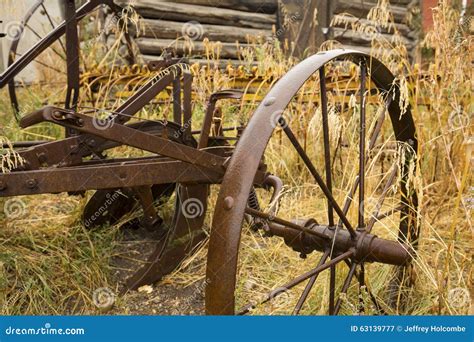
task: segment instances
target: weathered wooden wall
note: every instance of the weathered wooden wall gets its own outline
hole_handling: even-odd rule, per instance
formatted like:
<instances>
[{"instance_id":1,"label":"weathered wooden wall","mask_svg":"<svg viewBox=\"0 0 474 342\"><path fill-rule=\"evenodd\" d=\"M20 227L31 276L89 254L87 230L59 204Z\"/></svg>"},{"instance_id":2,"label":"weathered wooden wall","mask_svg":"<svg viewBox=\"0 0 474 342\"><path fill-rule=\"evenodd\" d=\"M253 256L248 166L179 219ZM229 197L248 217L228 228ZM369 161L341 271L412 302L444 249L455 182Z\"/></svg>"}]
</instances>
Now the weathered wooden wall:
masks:
<instances>
[{"instance_id":1,"label":"weathered wooden wall","mask_svg":"<svg viewBox=\"0 0 474 342\"><path fill-rule=\"evenodd\" d=\"M205 39L214 42L221 42L219 52L220 58L235 61L239 60L239 47L246 47L249 41L257 37L264 41L272 39L277 22L278 5L277 0L252 1L248 0L180 0L172 1L138 0L133 2L136 10L143 18L140 23L141 31L134 39L145 59L154 59L167 48L171 48L179 54L199 58L205 55L206 49ZM118 4L126 4L127 0L118 0ZM190 39L182 39L186 34Z\"/></svg>"},{"instance_id":2,"label":"weathered wooden wall","mask_svg":"<svg viewBox=\"0 0 474 342\"><path fill-rule=\"evenodd\" d=\"M290 11L304 13L300 20L293 23L294 28L290 32L289 40L294 42L292 50L293 54L300 56L317 52L321 43L329 39L338 41L345 47L368 51L371 43L371 37L360 33L352 29L352 23L371 25L379 29L381 34L388 40L392 40L393 31L385 29L378 28L376 23L371 22L366 19L370 9L377 5L377 0L281 0L282 4ZM409 49L413 49L418 34L408 23L410 10L419 4L419 0L390 0L390 8L396 28L402 35L402 40ZM336 16L338 20L334 20Z\"/></svg>"},{"instance_id":3,"label":"weathered wooden wall","mask_svg":"<svg viewBox=\"0 0 474 342\"><path fill-rule=\"evenodd\" d=\"M257 37L262 40L280 39L288 49L288 53L301 57L317 51L321 43L328 39L338 40L344 47L368 50L371 38L352 30L350 25L338 24L331 28L331 23L335 15L347 22L367 23L366 17L370 9L376 5L377 0L265 0L261 1L241 0L177 0L173 1L151 0L133 0L134 5L137 11L143 18L141 22L143 30L136 38L136 42L146 60L162 54L165 48L172 47L179 55L189 55L196 58L202 57L206 51L205 39L221 42L220 58L237 62L239 58L239 49L236 44L241 47L247 46L249 39ZM402 39L410 50L414 45L416 34L407 23L409 9L420 1L418 0L391 0L391 11L397 28L403 35ZM191 38L193 47L190 53L189 40L181 39L185 33ZM391 39L392 32L381 29L380 33ZM117 0L121 5L126 4L128 0Z\"/></svg>"},{"instance_id":4,"label":"weathered wooden wall","mask_svg":"<svg viewBox=\"0 0 474 342\"><path fill-rule=\"evenodd\" d=\"M378 27L376 23L371 22L365 19L370 9L376 5L377 0L366 0L362 1L346 0L338 0L336 6L334 7L332 17L337 16L349 21L359 21L360 23L372 25L389 41L393 39L393 30ZM410 13L413 7L419 5L420 0L390 0L390 11L393 17L396 29L401 33L401 37L404 44L410 51L414 49L418 35L418 33L410 23ZM352 30L350 26L344 26L340 24L330 29L331 37L336 40L344 44L345 47L352 48L357 48L360 50L368 50L372 39L370 35L362 35Z\"/></svg>"}]
</instances>

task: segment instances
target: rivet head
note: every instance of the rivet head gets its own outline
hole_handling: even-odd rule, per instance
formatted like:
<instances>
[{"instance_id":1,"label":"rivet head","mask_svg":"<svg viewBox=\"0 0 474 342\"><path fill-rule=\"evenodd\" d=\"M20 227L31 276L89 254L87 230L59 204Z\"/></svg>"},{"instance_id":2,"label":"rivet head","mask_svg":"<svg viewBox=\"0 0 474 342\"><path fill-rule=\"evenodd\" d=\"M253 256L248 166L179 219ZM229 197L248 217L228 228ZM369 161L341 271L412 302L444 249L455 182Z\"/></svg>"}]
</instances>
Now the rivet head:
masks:
<instances>
[{"instance_id":1,"label":"rivet head","mask_svg":"<svg viewBox=\"0 0 474 342\"><path fill-rule=\"evenodd\" d=\"M227 196L224 200L224 208L228 210L229 210L233 207L234 203L234 201L233 197L229 196Z\"/></svg>"},{"instance_id":2,"label":"rivet head","mask_svg":"<svg viewBox=\"0 0 474 342\"><path fill-rule=\"evenodd\" d=\"M39 163L43 164L46 163L47 159L47 157L46 153L42 152L37 155Z\"/></svg>"},{"instance_id":3,"label":"rivet head","mask_svg":"<svg viewBox=\"0 0 474 342\"><path fill-rule=\"evenodd\" d=\"M270 106L275 103L276 99L275 97L271 97L267 99L266 99L264 103L265 106Z\"/></svg>"},{"instance_id":4,"label":"rivet head","mask_svg":"<svg viewBox=\"0 0 474 342\"><path fill-rule=\"evenodd\" d=\"M37 180L35 179L28 179L26 182L26 184L29 189L32 189L36 188L37 184Z\"/></svg>"}]
</instances>

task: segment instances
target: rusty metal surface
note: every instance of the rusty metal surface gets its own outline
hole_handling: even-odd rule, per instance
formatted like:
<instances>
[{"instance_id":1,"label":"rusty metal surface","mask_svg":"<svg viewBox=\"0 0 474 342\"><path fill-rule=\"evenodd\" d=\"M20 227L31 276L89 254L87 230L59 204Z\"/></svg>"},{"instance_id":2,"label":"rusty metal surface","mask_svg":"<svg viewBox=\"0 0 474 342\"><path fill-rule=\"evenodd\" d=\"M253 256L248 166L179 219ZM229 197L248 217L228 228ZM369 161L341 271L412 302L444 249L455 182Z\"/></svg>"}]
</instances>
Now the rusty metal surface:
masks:
<instances>
[{"instance_id":1,"label":"rusty metal surface","mask_svg":"<svg viewBox=\"0 0 474 342\"><path fill-rule=\"evenodd\" d=\"M247 200L251 189L253 176L257 170L267 144L274 130L270 119L275 113L283 111L306 80L328 62L337 59L349 59L355 62L365 61L370 72L371 78L378 88L394 96L388 109L395 135L397 140L409 143L416 152L415 127L409 111L401 117L398 102L399 95L397 88L393 86L394 75L379 61L358 51L342 50L333 50L316 54L303 61L292 69L276 83L256 110L242 136L228 165L220 190L213 219L212 232L210 239L206 275L208 281L206 289L206 313L211 314L235 314L235 294L236 275L242 223L247 204ZM404 229L407 221L402 219L400 230ZM413 213L407 211L407 217L412 217ZM351 239L358 240L357 236Z\"/></svg>"},{"instance_id":2,"label":"rusty metal surface","mask_svg":"<svg viewBox=\"0 0 474 342\"><path fill-rule=\"evenodd\" d=\"M126 285L127 289L134 290L143 285L153 283L159 280L165 275L174 270L184 259L190 255L199 243L203 241L207 236L203 228L207 203L208 189L207 185L192 185L190 186L179 186L175 206L173 221L165 237L157 246L155 250L148 259L145 265L140 268L132 277L128 279ZM187 209L183 207L188 201L192 201L201 205L198 213L191 215L187 214Z\"/></svg>"},{"instance_id":3,"label":"rusty metal surface","mask_svg":"<svg viewBox=\"0 0 474 342\"><path fill-rule=\"evenodd\" d=\"M197 165L220 172L224 172L223 167L225 159L202 150L198 150L187 146L178 144L170 140L156 136L119 124L113 125L107 129L98 128L94 122L94 118L90 116L72 111L54 107L46 107L23 118L20 122L20 127L27 127L33 124L44 122L50 122L85 133L101 137L122 144L138 148L147 151Z\"/></svg>"},{"instance_id":4,"label":"rusty metal surface","mask_svg":"<svg viewBox=\"0 0 474 342\"><path fill-rule=\"evenodd\" d=\"M26 56L12 62L11 67L1 76L1 82L13 84L13 78L42 51L52 44L66 32L68 58L72 61L68 65L68 97L65 108L46 108L21 118L21 127L27 127L49 120L80 134L53 142L21 142L12 144L22 150L17 151L25 161L24 165L6 174L0 174L0 196L68 192L75 193L85 190L98 190L87 205L84 214L84 223L90 227L113 223L139 203L144 212L140 224L150 229L164 229L162 220L154 207L154 199L169 195L174 191L176 183L180 183L173 222L166 235L158 244L148 263L128 283L132 285L158 278L174 269L206 235L202 230L204 213L194 220L183 216L181 202L190 196L197 198L203 203L207 203L207 184L219 183L223 175L223 164L227 149L212 148L210 152L205 151L206 145L199 151L191 133L191 94L192 76L188 73L172 72L161 75L160 70L182 61L168 60L151 64L150 69L157 73L121 106L106 119L110 121L110 127L105 128L94 125L95 118L69 109L74 109L78 93L77 44L76 19L80 20L97 5L103 3L114 4L109 1L93 1L76 12L73 4L69 0L66 12L69 19L29 51ZM167 123L146 121L123 125L171 83L175 85L174 122ZM140 147L157 155L149 157L135 158L101 159L102 151L123 145ZM98 209L117 191L127 195L114 202L115 206L109 207L110 213L96 221ZM156 149L151 146L155 137ZM99 157L88 160L88 156ZM168 136L163 138L163 130ZM184 122L186 126L179 125Z\"/></svg>"},{"instance_id":5,"label":"rusty metal surface","mask_svg":"<svg viewBox=\"0 0 474 342\"><path fill-rule=\"evenodd\" d=\"M100 109L84 110L76 107L79 90L79 47L77 23L99 5L106 4L116 11L118 7L110 0L91 0L76 11L74 0L65 1L67 19L11 65L0 77L0 87L9 84L14 93L14 77L65 33L67 62L67 95L64 108L47 106L23 117L19 125L24 128L47 121L66 128L71 136L52 142L17 143L19 155L25 160L25 164L0 176L0 197L64 192L79 193L88 190L97 190L86 206L83 219L87 228L114 223L138 205L142 208L141 225L160 234L161 238L145 264L125 283L128 290L157 281L172 271L208 237L204 227L210 185L222 183L214 212L209 246L206 275L206 313L211 314L234 314L237 266L242 224L245 213L254 218L255 229L263 229L266 234L281 237L287 246L304 256L314 251L322 252L323 256L317 266L287 283L284 287L291 288L308 279L313 283L320 272L331 268L331 278L335 277L335 264L345 261L350 268L340 293L346 293L354 275L364 284L364 262L378 262L403 267L409 263L414 253L409 243L417 239L417 229L413 214L416 195L406 193L404 185L408 175L408 165L403 165L400 174L403 196L398 241L383 239L371 233L373 221L366 226L362 213L356 225L347 220L348 204L340 207L332 195L326 88L325 64L335 60L349 60L361 66L361 102L359 178L349 197L353 197L355 189L359 185L359 201L364 201L365 141L365 71L385 97L396 140L409 144L416 155L417 145L414 124L409 110L402 115L398 104L400 95L392 74L381 62L358 51L336 50L322 52L308 58L296 66L278 81L258 107L246 128L240 127L237 137L225 137L226 128L222 127L222 113L216 102L222 99L242 99L242 92L227 89L209 96L202 129L192 132L192 75L188 69L179 67L183 61L167 59L149 64L150 79L105 119L106 127L98 127L94 117ZM268 174L263 155L275 128L270 119L276 115L284 132L323 192L328 205L328 225L321 224L313 220L286 220L276 217L278 199L284 185L277 175ZM304 83L319 70L326 169L325 181L316 169L281 114ZM174 122L149 121L126 123L151 102L170 86ZM152 154L146 157L107 158L104 151L126 145ZM168 226L161 217L155 202L162 198L169 198L174 191L176 195L172 222ZM262 213L256 192L256 188L273 189L269 213ZM109 210L107 214L97 219L96 213L106 200L118 192L124 194ZM190 200L200 203L198 215L187 213L185 206ZM335 304L333 293L329 313L338 313L341 306L340 298ZM294 312L300 310L309 291L307 286ZM173 66L177 68L160 73L165 68ZM194 133L200 134L198 142L192 137ZM248 312L252 306L246 306L242 312ZM264 302L275 296L271 292ZM334 211L340 219L335 223ZM327 252L332 247L334 254Z\"/></svg>"}]
</instances>

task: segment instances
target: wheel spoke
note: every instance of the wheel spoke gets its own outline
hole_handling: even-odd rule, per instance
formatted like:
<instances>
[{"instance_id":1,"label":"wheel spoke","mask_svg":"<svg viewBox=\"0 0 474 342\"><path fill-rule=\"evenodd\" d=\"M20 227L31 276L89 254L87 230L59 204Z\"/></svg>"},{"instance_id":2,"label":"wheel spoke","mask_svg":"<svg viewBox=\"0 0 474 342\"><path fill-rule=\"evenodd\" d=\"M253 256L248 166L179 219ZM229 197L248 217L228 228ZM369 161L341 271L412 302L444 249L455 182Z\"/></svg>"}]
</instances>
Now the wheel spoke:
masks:
<instances>
[{"instance_id":1,"label":"wheel spoke","mask_svg":"<svg viewBox=\"0 0 474 342\"><path fill-rule=\"evenodd\" d=\"M47 68L59 73L66 74L66 72L62 71L47 64L43 62L39 61L35 59L36 60L32 61ZM15 52L15 56L20 56L20 58L22 54Z\"/></svg>"},{"instance_id":2,"label":"wheel spoke","mask_svg":"<svg viewBox=\"0 0 474 342\"><path fill-rule=\"evenodd\" d=\"M384 107L386 109L381 111L380 115L377 120L375 128L371 136L368 148L369 153L366 156L366 161L367 163L369 154L373 148L381 131L385 116L385 112L388 107L389 107L392 100L393 99L389 98ZM358 187L359 183L359 177L358 175L355 181L346 198L343 208L343 214L347 215L355 193ZM337 226L342 226L342 221L340 220Z\"/></svg>"},{"instance_id":3,"label":"wheel spoke","mask_svg":"<svg viewBox=\"0 0 474 342\"><path fill-rule=\"evenodd\" d=\"M25 24L25 27L29 29L39 40L43 40L43 37L40 35L32 28L27 24ZM66 60L65 57L58 52L51 46L50 49L58 56L65 61Z\"/></svg>"},{"instance_id":4,"label":"wheel spoke","mask_svg":"<svg viewBox=\"0 0 474 342\"><path fill-rule=\"evenodd\" d=\"M352 279L355 273L357 264L358 263L354 262L351 265L349 272L345 280L337 301L335 307L334 313L336 316L339 312L342 302L342 298L339 296L342 294L346 294L350 285Z\"/></svg>"},{"instance_id":5,"label":"wheel spoke","mask_svg":"<svg viewBox=\"0 0 474 342\"><path fill-rule=\"evenodd\" d=\"M356 238L356 234L352 226L332 195L332 194L326 185L306 153L285 121L283 117L279 117L279 122L287 136L311 173L322 190L336 212L348 230L352 238Z\"/></svg>"},{"instance_id":6,"label":"wheel spoke","mask_svg":"<svg viewBox=\"0 0 474 342\"><path fill-rule=\"evenodd\" d=\"M41 3L41 7L43 8L44 12L47 17L50 24L53 30L56 29L56 28L52 19L49 13L44 5L44 3ZM60 44L65 55L66 55L66 50L64 45L60 37L58 40Z\"/></svg>"},{"instance_id":7,"label":"wheel spoke","mask_svg":"<svg viewBox=\"0 0 474 342\"><path fill-rule=\"evenodd\" d=\"M390 105L392 101L392 97L389 97L386 102L384 106L384 110L381 111L379 116L377 119L375 127L372 133L369 142L368 149L369 153L374 147L378 137L381 131L384 120L386 115L386 111ZM366 158L366 162L367 160L369 158Z\"/></svg>"},{"instance_id":8,"label":"wheel spoke","mask_svg":"<svg viewBox=\"0 0 474 342\"><path fill-rule=\"evenodd\" d=\"M310 278L303 292L300 297L296 306L293 312L294 315L298 315L303 305L306 300L309 293L314 285L315 282L319 274L319 273ZM317 267L321 266L326 260L331 252L327 249L318 263ZM336 266L331 266L330 268L331 270Z\"/></svg>"},{"instance_id":9,"label":"wheel spoke","mask_svg":"<svg viewBox=\"0 0 474 342\"><path fill-rule=\"evenodd\" d=\"M372 302L376 309L379 313L381 315L387 315L387 314L383 309L378 302L376 298L367 286L366 284L366 290Z\"/></svg>"},{"instance_id":10,"label":"wheel spoke","mask_svg":"<svg viewBox=\"0 0 474 342\"><path fill-rule=\"evenodd\" d=\"M321 101L322 110L323 128L324 141L326 174L326 181L328 188L332 194L332 179L330 157L329 134L328 120L327 97L325 78L325 71L324 66L319 69L320 75ZM335 295L336 271L336 267L331 265L330 270L329 309L329 315L333 315L334 311ZM328 199L328 218L329 226L332 227L334 226L333 210L331 203ZM347 210L343 210L344 214L347 215Z\"/></svg>"},{"instance_id":11,"label":"wheel spoke","mask_svg":"<svg viewBox=\"0 0 474 342\"><path fill-rule=\"evenodd\" d=\"M383 309L378 302L376 298L370 290L369 290L366 285L366 289L368 293L370 298L376 309L381 315L387 315L387 314Z\"/></svg>"},{"instance_id":12,"label":"wheel spoke","mask_svg":"<svg viewBox=\"0 0 474 342\"><path fill-rule=\"evenodd\" d=\"M360 90L360 115L359 138L359 209L364 204L365 188L365 120L366 122L365 113L365 93L366 71L366 67L365 62L362 62L360 66L360 79L361 83ZM358 221L358 228L363 228L365 225L364 214L364 210L359 210Z\"/></svg>"},{"instance_id":13,"label":"wheel spoke","mask_svg":"<svg viewBox=\"0 0 474 342\"><path fill-rule=\"evenodd\" d=\"M335 297L336 276L336 268L337 267L333 266L330 269L330 280L329 299L329 315L334 315Z\"/></svg>"},{"instance_id":14,"label":"wheel spoke","mask_svg":"<svg viewBox=\"0 0 474 342\"><path fill-rule=\"evenodd\" d=\"M239 316L245 314L257 306L265 303L272 299L277 297L279 294L283 293L282 289L288 290L299 284L305 280L311 277L320 273L331 266L336 264L353 256L354 253L352 249L321 265L295 278L284 285L271 292L267 295L263 301L256 305L254 304L248 304L239 312Z\"/></svg>"},{"instance_id":15,"label":"wheel spoke","mask_svg":"<svg viewBox=\"0 0 474 342\"><path fill-rule=\"evenodd\" d=\"M391 172L380 197L377 202L376 206L372 214L372 216L367 226L366 230L369 234L370 233L374 225L377 221L377 218L386 196L392 185L395 179L398 172L398 168L395 164ZM359 211L363 211L363 209Z\"/></svg>"},{"instance_id":16,"label":"wheel spoke","mask_svg":"<svg viewBox=\"0 0 474 342\"><path fill-rule=\"evenodd\" d=\"M372 302L376 308L379 313L383 315L386 315L386 313L382 308L378 302L375 296L371 291L367 283L366 285L366 290ZM351 268L351 263L347 260L345 260L346 265L350 268ZM359 279L359 274L356 269L355 273L356 277L358 277Z\"/></svg>"},{"instance_id":17,"label":"wheel spoke","mask_svg":"<svg viewBox=\"0 0 474 342\"><path fill-rule=\"evenodd\" d=\"M356 274L359 284L359 313L363 313L365 311L363 298L362 297L362 288L365 287L365 270L364 265L362 262L360 265L360 270L358 274Z\"/></svg>"},{"instance_id":18,"label":"wheel spoke","mask_svg":"<svg viewBox=\"0 0 474 342\"><path fill-rule=\"evenodd\" d=\"M332 182L331 167L330 148L329 133L328 114L327 95L325 75L325 69L323 65L319 70L320 83L321 101L322 120L323 126L324 153L325 157L325 164L326 184L330 193L332 194ZM328 210L328 218L329 226L332 227L334 226L333 210L331 202L328 198L327 200Z\"/></svg>"},{"instance_id":19,"label":"wheel spoke","mask_svg":"<svg viewBox=\"0 0 474 342\"><path fill-rule=\"evenodd\" d=\"M400 205L395 208L389 210L381 214L376 217L376 220L379 221L389 216L390 216L395 213L402 210L405 206L404 205Z\"/></svg>"},{"instance_id":20,"label":"wheel spoke","mask_svg":"<svg viewBox=\"0 0 474 342\"><path fill-rule=\"evenodd\" d=\"M353 185L346 198L343 209L343 212L346 216L350 208L351 202L352 204L353 197L358 187L359 183L359 176L357 176L356 180ZM338 224L338 226L342 226L342 221L340 220Z\"/></svg>"}]
</instances>

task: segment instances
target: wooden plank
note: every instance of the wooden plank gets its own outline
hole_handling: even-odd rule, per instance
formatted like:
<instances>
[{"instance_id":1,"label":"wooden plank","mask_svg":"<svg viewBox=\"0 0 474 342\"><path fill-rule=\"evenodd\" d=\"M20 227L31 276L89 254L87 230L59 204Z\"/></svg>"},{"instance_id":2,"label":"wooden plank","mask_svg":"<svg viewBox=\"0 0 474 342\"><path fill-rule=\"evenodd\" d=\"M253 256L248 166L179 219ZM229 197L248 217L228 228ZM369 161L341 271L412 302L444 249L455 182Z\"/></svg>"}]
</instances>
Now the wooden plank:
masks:
<instances>
[{"instance_id":1,"label":"wooden plank","mask_svg":"<svg viewBox=\"0 0 474 342\"><path fill-rule=\"evenodd\" d=\"M139 38L138 38L135 41L141 53L147 55L161 55L165 49L170 48L174 50L180 56L206 56L206 45L202 42L198 42L196 41L192 42L193 46L191 51L189 43L182 40L177 41L170 39ZM239 43L239 47L233 43L218 43L217 46L220 46L220 58L225 58L238 59L239 53L239 49L248 45Z\"/></svg>"},{"instance_id":2,"label":"wooden plank","mask_svg":"<svg viewBox=\"0 0 474 342\"><path fill-rule=\"evenodd\" d=\"M276 22L276 15L270 14L252 13L235 10L220 8L212 8L205 6L165 2L153 0L137 0L133 2L133 6L142 17L185 22L190 21L195 21L201 24L225 24L234 26L255 28L262 29L271 29ZM123 5L129 2L126 0L117 0L117 3Z\"/></svg>"},{"instance_id":3,"label":"wooden plank","mask_svg":"<svg viewBox=\"0 0 474 342\"><path fill-rule=\"evenodd\" d=\"M390 0L390 4L395 5L415 5L419 4L420 0Z\"/></svg>"},{"instance_id":4,"label":"wooden plank","mask_svg":"<svg viewBox=\"0 0 474 342\"><path fill-rule=\"evenodd\" d=\"M378 28L377 24L372 21L365 19L360 19L356 17L348 15L341 14L337 14L332 18L332 22L338 22L333 26L336 27L345 28L345 24L349 30L352 24L358 25L357 24L376 27ZM410 36L413 32L413 30L405 24L398 23L394 23L393 25L395 29L405 36ZM390 30L386 28L380 28L382 33L393 33L393 29ZM346 23L339 23L343 20Z\"/></svg>"},{"instance_id":5,"label":"wooden plank","mask_svg":"<svg viewBox=\"0 0 474 342\"><path fill-rule=\"evenodd\" d=\"M344 44L350 44L355 45L360 44L364 46L370 46L372 42L372 38L370 35L366 35L350 30L345 30L341 28L333 28L333 32L334 36L333 39L338 41ZM409 50L414 46L414 42L409 40L402 36L400 36L402 42ZM387 34L379 33L376 35L380 35L389 42L393 42L395 38L393 35Z\"/></svg>"},{"instance_id":6,"label":"wooden plank","mask_svg":"<svg viewBox=\"0 0 474 342\"><path fill-rule=\"evenodd\" d=\"M278 0L262 0L258 1L252 0L174 0L174 2L179 3L184 3L188 4L208 6L231 9L247 11L261 13L267 13L271 14L276 13L278 6Z\"/></svg>"},{"instance_id":7,"label":"wooden plank","mask_svg":"<svg viewBox=\"0 0 474 342\"><path fill-rule=\"evenodd\" d=\"M270 30L257 29L218 25L202 24L196 30L197 40L202 40L207 37L210 41L232 42L234 43L237 41L243 43L247 43L249 39L260 37L269 42L272 38L272 31ZM176 39L185 35L186 28L185 23L180 22L155 19L141 19L139 27L143 28L138 37L169 39ZM191 35L195 32L189 32L188 35Z\"/></svg>"},{"instance_id":8,"label":"wooden plank","mask_svg":"<svg viewBox=\"0 0 474 342\"><path fill-rule=\"evenodd\" d=\"M201 67L204 66L211 68L225 69L229 66L236 68L242 65L246 67L253 67L259 64L256 62L251 62L235 59L229 59L209 60L202 58L201 59L197 58L185 58L190 65L197 64ZM142 54L144 55L140 55L144 62L146 63L157 60L159 56L153 55Z\"/></svg>"},{"instance_id":9,"label":"wooden plank","mask_svg":"<svg viewBox=\"0 0 474 342\"><path fill-rule=\"evenodd\" d=\"M362 1L346 0L337 0L337 4L335 7L334 13L338 13L347 12L357 17L366 18L367 15L371 8L375 7L377 3L377 0L366 0ZM406 17L408 9L408 6L396 5L391 5L390 10L394 18L394 21L398 23L403 23L406 21Z\"/></svg>"}]
</instances>

